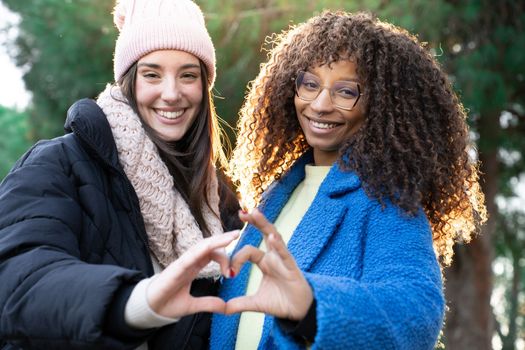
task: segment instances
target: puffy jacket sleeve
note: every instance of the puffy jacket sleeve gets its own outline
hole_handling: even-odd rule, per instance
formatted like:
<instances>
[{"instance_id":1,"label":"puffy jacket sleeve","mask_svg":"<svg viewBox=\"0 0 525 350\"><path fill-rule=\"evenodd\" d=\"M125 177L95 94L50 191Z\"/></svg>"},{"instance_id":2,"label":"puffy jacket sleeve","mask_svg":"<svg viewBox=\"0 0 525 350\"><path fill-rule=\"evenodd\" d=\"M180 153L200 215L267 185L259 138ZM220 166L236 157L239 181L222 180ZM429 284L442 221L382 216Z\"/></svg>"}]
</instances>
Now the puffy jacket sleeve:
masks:
<instances>
[{"instance_id":1,"label":"puffy jacket sleeve","mask_svg":"<svg viewBox=\"0 0 525 350\"><path fill-rule=\"evenodd\" d=\"M442 291L441 273L432 246L431 233L425 214L419 213L415 218L402 215L399 210L389 205L383 211L378 204L371 212L365 232L363 244L362 275L358 278L344 278L311 273L304 274L312 287L317 304L317 333L311 349L390 349L417 350L434 348L441 328L444 311L444 299ZM279 322L275 322L273 328L275 348L303 348L281 329ZM344 222L341 227L342 233L346 228Z\"/></svg>"},{"instance_id":2,"label":"puffy jacket sleeve","mask_svg":"<svg viewBox=\"0 0 525 350\"><path fill-rule=\"evenodd\" d=\"M135 337L124 339L108 331L107 320L118 320L122 317L110 313L122 311L118 308L137 281L144 277L138 272L111 265L98 265L88 264L80 260L79 237L82 233L83 209L77 197L75 178L71 175L73 166L63 143L48 141L37 145L20 160L0 185L0 339L23 348L82 349L94 348L105 349L133 348L145 340L146 333L137 333Z\"/></svg>"}]
</instances>

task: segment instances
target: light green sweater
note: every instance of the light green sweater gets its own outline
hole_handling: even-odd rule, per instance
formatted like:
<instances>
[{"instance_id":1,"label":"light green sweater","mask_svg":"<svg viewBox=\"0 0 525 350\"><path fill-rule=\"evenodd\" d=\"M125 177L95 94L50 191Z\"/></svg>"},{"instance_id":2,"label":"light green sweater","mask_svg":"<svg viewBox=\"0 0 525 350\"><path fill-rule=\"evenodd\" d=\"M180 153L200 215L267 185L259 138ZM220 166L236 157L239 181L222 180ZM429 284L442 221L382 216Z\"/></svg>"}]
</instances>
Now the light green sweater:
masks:
<instances>
[{"instance_id":1,"label":"light green sweater","mask_svg":"<svg viewBox=\"0 0 525 350\"><path fill-rule=\"evenodd\" d=\"M322 182L330 170L330 166L320 166L306 165L305 170L305 179L297 187L292 194L289 200L280 213L274 224L277 230L282 236L284 240L287 244L293 233L313 201ZM256 312L242 312L237 335L236 350L244 350L257 349L261 337L265 314ZM254 264L251 269L247 288L246 295L250 295L255 294L262 280L262 274L258 267ZM259 249L266 251L266 246L264 240L260 244Z\"/></svg>"}]
</instances>

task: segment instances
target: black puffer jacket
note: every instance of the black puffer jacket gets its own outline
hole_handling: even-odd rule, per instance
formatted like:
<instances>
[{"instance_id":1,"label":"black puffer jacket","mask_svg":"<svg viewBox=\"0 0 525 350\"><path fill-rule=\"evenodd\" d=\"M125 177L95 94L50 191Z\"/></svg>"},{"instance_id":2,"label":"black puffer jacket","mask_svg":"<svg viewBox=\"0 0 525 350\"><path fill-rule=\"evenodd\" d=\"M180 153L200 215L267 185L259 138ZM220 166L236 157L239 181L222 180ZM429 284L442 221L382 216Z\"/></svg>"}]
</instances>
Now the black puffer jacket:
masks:
<instances>
[{"instance_id":1,"label":"black puffer jacket","mask_svg":"<svg viewBox=\"0 0 525 350\"><path fill-rule=\"evenodd\" d=\"M185 317L175 324L158 329L138 331L126 326L123 316L126 301L137 282L153 273L144 226L136 194L118 162L118 155L109 125L102 111L94 101L84 99L70 107L66 124L67 135L52 140L39 142L21 158L0 185L0 341L5 349L133 349L148 339L149 349L192 349L207 348L209 332L209 315L201 314ZM227 230L239 227L240 223L236 218L238 207L232 193L221 186L221 214ZM192 294L214 294L216 286L209 281L201 281L193 283Z\"/></svg>"}]
</instances>

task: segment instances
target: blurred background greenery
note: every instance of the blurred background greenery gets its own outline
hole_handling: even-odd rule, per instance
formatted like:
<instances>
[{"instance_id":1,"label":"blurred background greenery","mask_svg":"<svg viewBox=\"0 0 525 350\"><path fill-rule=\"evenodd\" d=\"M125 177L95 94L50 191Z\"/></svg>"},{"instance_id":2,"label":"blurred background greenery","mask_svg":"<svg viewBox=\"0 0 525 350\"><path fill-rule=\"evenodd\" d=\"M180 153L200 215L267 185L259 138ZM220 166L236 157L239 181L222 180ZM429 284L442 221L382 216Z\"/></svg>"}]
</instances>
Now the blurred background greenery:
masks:
<instances>
[{"instance_id":1,"label":"blurred background greenery","mask_svg":"<svg viewBox=\"0 0 525 350\"><path fill-rule=\"evenodd\" d=\"M218 76L215 88L217 111L233 127L249 81L255 78L261 62L265 60L270 35L325 9L365 10L408 29L428 44L449 74L469 113L473 139L477 142L483 175L482 184L491 218L479 236L469 244L457 246L454 264L445 270L448 309L442 342L445 349L525 349L525 215L523 207L525 195L525 1L509 0L326 0L322 1L302 0L196 0L205 13L208 27L216 47ZM20 22L0 28L0 41L18 67L23 69L26 88L32 93L31 103L24 111L0 106L0 179L4 176L16 160L36 140L60 135L68 107L79 98L96 96L112 78L112 55L117 34L110 14L114 1L102 0L0 0L11 11L19 15Z\"/></svg>"}]
</instances>

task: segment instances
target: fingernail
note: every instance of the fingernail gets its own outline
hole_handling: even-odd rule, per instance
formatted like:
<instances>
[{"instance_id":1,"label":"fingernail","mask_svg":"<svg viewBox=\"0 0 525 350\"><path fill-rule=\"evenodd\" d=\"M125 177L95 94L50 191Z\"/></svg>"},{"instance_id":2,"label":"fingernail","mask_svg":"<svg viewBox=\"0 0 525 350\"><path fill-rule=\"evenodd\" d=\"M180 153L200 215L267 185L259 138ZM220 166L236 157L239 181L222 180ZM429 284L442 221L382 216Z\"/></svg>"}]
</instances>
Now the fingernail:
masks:
<instances>
[{"instance_id":1,"label":"fingernail","mask_svg":"<svg viewBox=\"0 0 525 350\"><path fill-rule=\"evenodd\" d=\"M235 272L231 267L229 270L229 278L231 278L235 277Z\"/></svg>"},{"instance_id":2,"label":"fingernail","mask_svg":"<svg viewBox=\"0 0 525 350\"><path fill-rule=\"evenodd\" d=\"M245 210L243 209L240 209L239 212L246 215L247 214L249 213Z\"/></svg>"},{"instance_id":3,"label":"fingernail","mask_svg":"<svg viewBox=\"0 0 525 350\"><path fill-rule=\"evenodd\" d=\"M245 201L240 200L239 203L239 205L241 209L242 213L247 214L248 212L248 208L244 202Z\"/></svg>"}]
</instances>

